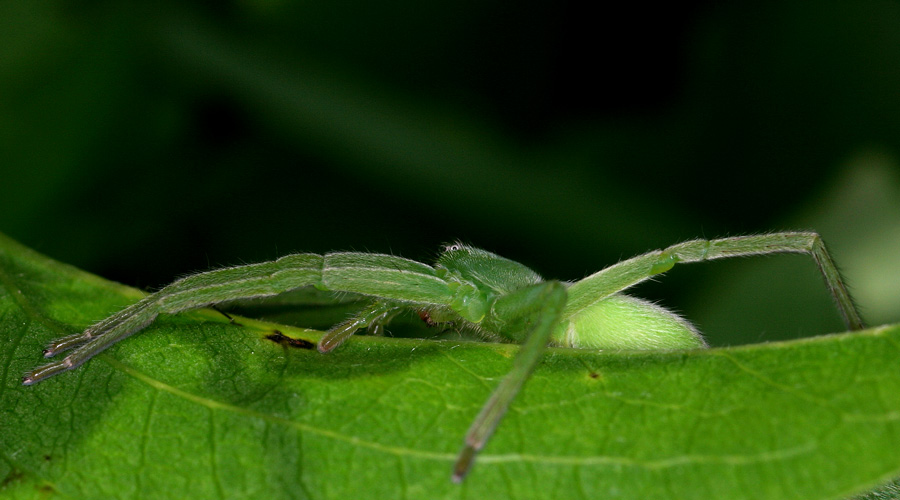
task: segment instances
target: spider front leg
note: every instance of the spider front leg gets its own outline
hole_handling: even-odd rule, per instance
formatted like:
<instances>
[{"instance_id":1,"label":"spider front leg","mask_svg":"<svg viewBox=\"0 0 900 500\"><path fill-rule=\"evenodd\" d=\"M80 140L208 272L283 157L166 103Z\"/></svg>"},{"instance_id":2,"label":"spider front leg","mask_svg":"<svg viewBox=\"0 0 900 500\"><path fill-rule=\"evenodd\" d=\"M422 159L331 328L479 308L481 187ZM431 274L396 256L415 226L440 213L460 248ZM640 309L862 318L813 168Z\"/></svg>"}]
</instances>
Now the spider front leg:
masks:
<instances>
[{"instance_id":1,"label":"spider front leg","mask_svg":"<svg viewBox=\"0 0 900 500\"><path fill-rule=\"evenodd\" d=\"M478 453L490 437L511 403L538 364L551 336L561 317L567 296L565 286L557 281L550 281L528 287L498 298L492 307L492 316L484 321L496 321L512 340L525 340L514 360L512 369L501 381L469 428L462 449L454 466L453 480L460 483L470 469Z\"/></svg>"},{"instance_id":2,"label":"spider front leg","mask_svg":"<svg viewBox=\"0 0 900 500\"><path fill-rule=\"evenodd\" d=\"M320 353L328 353L339 346L353 335L357 330L369 327L375 335L383 331L383 325L389 321L401 308L394 304L378 301L365 308L353 317L332 327L318 342L317 348Z\"/></svg>"},{"instance_id":3,"label":"spider front leg","mask_svg":"<svg viewBox=\"0 0 900 500\"><path fill-rule=\"evenodd\" d=\"M848 329L858 330L863 328L863 322L837 269L820 236L813 232L783 232L777 233L708 240L694 240L674 245L662 250L653 251L613 265L574 284L569 289L570 299L566 307L564 318L574 317L609 296L672 268L677 263L698 262L723 258L782 253L803 253L813 257Z\"/></svg>"},{"instance_id":4,"label":"spider front leg","mask_svg":"<svg viewBox=\"0 0 900 500\"><path fill-rule=\"evenodd\" d=\"M453 297L446 281L436 276L433 267L403 258L388 255L342 252L323 255L311 254L298 254L286 256L274 261L222 269L189 276L174 283L88 328L83 333L68 336L53 342L44 352L47 358L64 351L73 350L64 359L42 366L25 374L22 384L31 385L54 375L76 368L112 345L144 328L162 314L173 314L238 299L271 296L305 286L314 286L328 290L354 293L426 305L447 305Z\"/></svg>"}]
</instances>

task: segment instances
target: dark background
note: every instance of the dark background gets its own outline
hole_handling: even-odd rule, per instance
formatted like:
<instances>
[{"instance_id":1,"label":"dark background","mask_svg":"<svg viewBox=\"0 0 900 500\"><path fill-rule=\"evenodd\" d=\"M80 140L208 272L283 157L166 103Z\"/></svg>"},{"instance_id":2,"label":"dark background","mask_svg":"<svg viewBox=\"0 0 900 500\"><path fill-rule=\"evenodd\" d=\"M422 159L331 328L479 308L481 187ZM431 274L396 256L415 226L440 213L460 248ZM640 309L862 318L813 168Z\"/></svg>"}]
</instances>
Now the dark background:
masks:
<instances>
[{"instance_id":1,"label":"dark background","mask_svg":"<svg viewBox=\"0 0 900 500\"><path fill-rule=\"evenodd\" d=\"M797 228L821 231L845 271L866 316L873 323L900 321L900 3L889 1L684 2L660 7L642 3L596 7L564 2L295 2L287 0L247 0L231 2L0 2L0 230L47 255L123 283L152 290L187 272L273 258L292 251L367 250L431 261L441 244L460 239L526 263L546 276L572 280L635 254L687 239ZM809 258L785 256L684 266L637 291L694 319L714 344L727 344L819 334L842 329Z\"/></svg>"}]
</instances>

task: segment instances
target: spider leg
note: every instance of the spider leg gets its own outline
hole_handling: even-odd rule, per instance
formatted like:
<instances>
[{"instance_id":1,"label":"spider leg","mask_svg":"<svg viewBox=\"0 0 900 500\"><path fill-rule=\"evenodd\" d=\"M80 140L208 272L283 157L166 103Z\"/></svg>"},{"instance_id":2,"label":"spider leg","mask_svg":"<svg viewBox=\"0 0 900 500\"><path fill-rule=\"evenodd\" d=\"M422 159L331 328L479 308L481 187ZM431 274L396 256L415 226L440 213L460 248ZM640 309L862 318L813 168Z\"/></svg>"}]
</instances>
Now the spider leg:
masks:
<instances>
[{"instance_id":1,"label":"spider leg","mask_svg":"<svg viewBox=\"0 0 900 500\"><path fill-rule=\"evenodd\" d=\"M393 304L378 301L365 308L355 316L350 319L331 328L320 340L317 347L320 353L327 353L339 346L361 328L368 327L373 324L378 328L383 328L381 324L385 319L394 315L400 308Z\"/></svg>"},{"instance_id":2,"label":"spider leg","mask_svg":"<svg viewBox=\"0 0 900 500\"><path fill-rule=\"evenodd\" d=\"M71 353L61 360L45 365L25 374L23 384L30 385L57 374L77 367L112 345L135 333L154 321L159 314L172 314L232 300L270 296L306 286L314 286L327 290L356 293L422 305L445 305L450 303L453 297L447 282L437 276L433 267L403 258L387 255L344 252L323 255L313 254L294 254L269 262L221 269L197 274L183 278L90 327L80 334L68 336L51 343L44 352L47 358L72 348Z\"/></svg>"},{"instance_id":3,"label":"spider leg","mask_svg":"<svg viewBox=\"0 0 900 500\"><path fill-rule=\"evenodd\" d=\"M489 439L511 403L539 362L554 329L560 320L567 296L565 286L556 281L548 281L522 289L497 299L492 310L496 319L505 323L512 331L521 328L520 332L527 336L514 360L512 369L502 380L471 425L465 438L464 445L454 466L453 477L454 482L460 482L471 468L478 453Z\"/></svg>"},{"instance_id":4,"label":"spider leg","mask_svg":"<svg viewBox=\"0 0 900 500\"><path fill-rule=\"evenodd\" d=\"M694 240L674 245L662 250L653 251L618 263L594 274L572 285L569 289L569 298L564 317L572 317L596 302L656 275L668 271L677 263L698 262L723 258L781 253L802 253L812 256L822 274L848 329L858 330L863 328L863 322L837 269L820 236L813 232L782 232L762 235L743 236L710 240Z\"/></svg>"}]
</instances>

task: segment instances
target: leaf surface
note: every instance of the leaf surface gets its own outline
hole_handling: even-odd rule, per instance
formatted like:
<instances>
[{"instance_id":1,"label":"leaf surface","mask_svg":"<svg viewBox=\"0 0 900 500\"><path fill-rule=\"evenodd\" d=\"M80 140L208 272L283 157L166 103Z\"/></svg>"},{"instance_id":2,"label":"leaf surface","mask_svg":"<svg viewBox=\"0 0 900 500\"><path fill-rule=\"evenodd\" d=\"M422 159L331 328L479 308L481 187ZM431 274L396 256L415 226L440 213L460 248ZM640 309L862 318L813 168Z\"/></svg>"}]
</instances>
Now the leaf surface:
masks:
<instances>
[{"instance_id":1,"label":"leaf surface","mask_svg":"<svg viewBox=\"0 0 900 500\"><path fill-rule=\"evenodd\" d=\"M319 332L241 319L234 325L217 312L205 311L166 317L79 368L28 388L21 385L22 372L44 362L40 352L49 340L79 330L140 297L142 293L47 259L0 235L0 458L0 493L9 498L486 498L644 498L815 499L844 498L900 474L900 326L795 341L699 351L640 353L551 349L461 486L450 482L451 466L468 425L510 364L518 346L475 342L356 337L332 354L322 355L296 339L316 342Z\"/></svg>"}]
</instances>

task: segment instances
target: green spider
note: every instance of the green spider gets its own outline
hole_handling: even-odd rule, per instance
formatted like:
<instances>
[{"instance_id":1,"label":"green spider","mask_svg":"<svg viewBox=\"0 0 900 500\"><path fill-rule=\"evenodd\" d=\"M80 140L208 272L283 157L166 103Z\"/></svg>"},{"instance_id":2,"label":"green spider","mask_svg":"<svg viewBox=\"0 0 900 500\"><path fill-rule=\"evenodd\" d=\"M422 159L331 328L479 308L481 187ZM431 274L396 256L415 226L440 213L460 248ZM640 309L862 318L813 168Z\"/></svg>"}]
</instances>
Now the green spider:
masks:
<instances>
[{"instance_id":1,"label":"green spider","mask_svg":"<svg viewBox=\"0 0 900 500\"><path fill-rule=\"evenodd\" d=\"M390 255L349 252L289 255L274 261L215 270L182 278L77 334L57 339L44 352L46 358L71 349L65 358L38 368L24 375L23 384L30 385L79 366L112 345L146 327L160 314L173 314L238 299L271 296L306 286L369 297L370 301L357 315L332 327L319 341L318 350L323 353L333 350L362 327L377 332L400 311L413 309L430 323L460 325L491 339L523 343L510 371L490 396L465 436L464 445L452 472L457 483L464 478L511 403L538 363L547 345L576 348L625 350L692 349L707 347L696 328L680 316L649 302L619 292L672 268L675 264L730 257L779 253L804 253L813 256L848 328L858 330L864 326L841 278L819 235L811 232L786 232L709 240L693 240L650 252L618 263L574 283L545 280L526 266L486 251L458 243L446 246L433 266Z\"/></svg>"}]
</instances>

